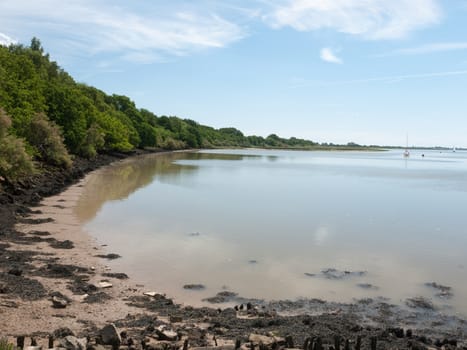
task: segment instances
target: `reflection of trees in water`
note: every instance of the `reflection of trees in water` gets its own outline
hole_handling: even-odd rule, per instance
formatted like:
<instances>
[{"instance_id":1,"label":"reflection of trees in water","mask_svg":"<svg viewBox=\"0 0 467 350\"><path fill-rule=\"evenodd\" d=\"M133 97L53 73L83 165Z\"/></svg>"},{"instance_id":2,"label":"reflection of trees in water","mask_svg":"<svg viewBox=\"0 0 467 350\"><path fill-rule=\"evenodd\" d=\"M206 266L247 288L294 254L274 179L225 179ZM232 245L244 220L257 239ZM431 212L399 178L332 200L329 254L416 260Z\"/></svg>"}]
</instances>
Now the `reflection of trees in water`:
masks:
<instances>
[{"instance_id":1,"label":"reflection of trees in water","mask_svg":"<svg viewBox=\"0 0 467 350\"><path fill-rule=\"evenodd\" d=\"M199 167L194 165L189 165L173 164L178 160L201 160L205 159L218 160L241 160L247 156L231 154L199 153L169 153L163 155L159 154L149 155L126 160L103 169L90 177L77 204L76 213L81 220L87 221L92 219L101 208L105 202L124 199L137 190L150 184L155 180L165 183L179 185L183 185L188 183L187 178L197 172Z\"/></svg>"}]
</instances>

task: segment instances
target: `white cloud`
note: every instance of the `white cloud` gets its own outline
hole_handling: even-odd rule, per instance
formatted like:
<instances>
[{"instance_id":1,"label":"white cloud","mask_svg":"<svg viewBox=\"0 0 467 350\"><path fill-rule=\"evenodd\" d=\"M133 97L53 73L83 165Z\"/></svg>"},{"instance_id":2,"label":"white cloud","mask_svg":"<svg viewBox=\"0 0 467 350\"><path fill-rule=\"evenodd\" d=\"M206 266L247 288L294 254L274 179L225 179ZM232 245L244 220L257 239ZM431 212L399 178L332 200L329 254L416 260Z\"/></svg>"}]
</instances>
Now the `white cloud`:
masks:
<instances>
[{"instance_id":1,"label":"white cloud","mask_svg":"<svg viewBox=\"0 0 467 350\"><path fill-rule=\"evenodd\" d=\"M0 33L0 45L9 46L11 44L12 44L17 42L8 36L2 33Z\"/></svg>"},{"instance_id":2,"label":"white cloud","mask_svg":"<svg viewBox=\"0 0 467 350\"><path fill-rule=\"evenodd\" d=\"M320 52L320 56L322 60L330 63L334 63L341 64L343 63L342 59L338 58L333 52L330 48L322 48Z\"/></svg>"},{"instance_id":3,"label":"white cloud","mask_svg":"<svg viewBox=\"0 0 467 350\"><path fill-rule=\"evenodd\" d=\"M39 2L24 0L0 2L0 22L4 28L28 38L33 36L46 37L48 41L52 40L62 46L62 50L70 47L86 54L95 54L108 52L119 53L121 57L140 62L149 62L157 59L162 55L185 55L198 50L224 47L244 37L246 34L243 28L213 13L201 13L190 7L185 12L183 8L166 8L163 3L152 3L143 8L118 7L113 1L70 0L65 3L58 0L44 0Z\"/></svg>"},{"instance_id":4,"label":"white cloud","mask_svg":"<svg viewBox=\"0 0 467 350\"><path fill-rule=\"evenodd\" d=\"M386 76L370 78L356 79L352 80L324 81L310 81L303 80L299 82L292 84L288 87L293 89L298 88L303 88L313 86L327 86L350 85L356 84L379 83L377 82L386 83L396 83L408 80L431 79L442 78L452 76L463 76L467 75L467 70L458 70L456 71L446 71L427 73Z\"/></svg>"},{"instance_id":5,"label":"white cloud","mask_svg":"<svg viewBox=\"0 0 467 350\"><path fill-rule=\"evenodd\" d=\"M414 30L438 23L441 18L441 11L436 0L283 0L277 2L273 13L265 18L273 27L278 28L289 26L300 31L310 31L322 29L332 29L343 33L360 36L369 39L393 39L405 37Z\"/></svg>"}]
</instances>

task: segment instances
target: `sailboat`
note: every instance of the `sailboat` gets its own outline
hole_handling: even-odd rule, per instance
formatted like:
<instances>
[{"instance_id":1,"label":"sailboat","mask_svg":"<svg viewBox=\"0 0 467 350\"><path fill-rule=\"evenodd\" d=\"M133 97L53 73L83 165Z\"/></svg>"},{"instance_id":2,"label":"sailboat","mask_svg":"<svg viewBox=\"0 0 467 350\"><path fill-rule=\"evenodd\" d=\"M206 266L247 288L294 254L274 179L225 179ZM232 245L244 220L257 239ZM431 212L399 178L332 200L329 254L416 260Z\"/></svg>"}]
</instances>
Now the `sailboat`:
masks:
<instances>
[{"instance_id":1,"label":"sailboat","mask_svg":"<svg viewBox=\"0 0 467 350\"><path fill-rule=\"evenodd\" d=\"M410 156L410 153L408 149L408 135L407 133L406 140L406 148L403 154L404 157L407 158Z\"/></svg>"}]
</instances>

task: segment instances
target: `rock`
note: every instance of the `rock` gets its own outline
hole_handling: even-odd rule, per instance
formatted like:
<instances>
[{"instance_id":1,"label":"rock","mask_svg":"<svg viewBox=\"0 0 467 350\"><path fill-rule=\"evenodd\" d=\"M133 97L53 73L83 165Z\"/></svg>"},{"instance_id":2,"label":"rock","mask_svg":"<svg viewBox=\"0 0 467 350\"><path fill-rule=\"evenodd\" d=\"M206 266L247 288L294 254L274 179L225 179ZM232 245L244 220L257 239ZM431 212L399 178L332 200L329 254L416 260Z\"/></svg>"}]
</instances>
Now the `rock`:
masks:
<instances>
[{"instance_id":1,"label":"rock","mask_svg":"<svg viewBox=\"0 0 467 350\"><path fill-rule=\"evenodd\" d=\"M379 289L378 287L373 285L374 284L366 283L358 283L357 286L363 289L373 290L377 290Z\"/></svg>"},{"instance_id":2,"label":"rock","mask_svg":"<svg viewBox=\"0 0 467 350\"><path fill-rule=\"evenodd\" d=\"M206 301L212 303L221 303L228 302L235 298L237 295L238 294L233 292L227 291L218 292L216 296L203 299L203 301Z\"/></svg>"},{"instance_id":3,"label":"rock","mask_svg":"<svg viewBox=\"0 0 467 350\"><path fill-rule=\"evenodd\" d=\"M202 284L187 284L183 286L184 289L193 290L201 290L205 289L205 286Z\"/></svg>"},{"instance_id":4,"label":"rock","mask_svg":"<svg viewBox=\"0 0 467 350\"><path fill-rule=\"evenodd\" d=\"M162 325L155 329L155 332L159 340L175 341L178 337L178 334L174 331L172 329L168 329L166 326Z\"/></svg>"},{"instance_id":5,"label":"rock","mask_svg":"<svg viewBox=\"0 0 467 350\"><path fill-rule=\"evenodd\" d=\"M70 335L59 340L60 346L67 349L68 350L86 350L87 346L87 339L85 338L78 338L74 336Z\"/></svg>"},{"instance_id":6,"label":"rock","mask_svg":"<svg viewBox=\"0 0 467 350\"><path fill-rule=\"evenodd\" d=\"M99 282L98 285L99 288L111 288L113 285L111 283L107 282L103 281L105 282Z\"/></svg>"},{"instance_id":7,"label":"rock","mask_svg":"<svg viewBox=\"0 0 467 350\"><path fill-rule=\"evenodd\" d=\"M16 276L21 276L23 271L21 269L17 268L13 268L8 271L8 274Z\"/></svg>"},{"instance_id":8,"label":"rock","mask_svg":"<svg viewBox=\"0 0 467 350\"><path fill-rule=\"evenodd\" d=\"M435 308L434 304L429 300L421 296L417 297L411 298L406 299L406 305L412 308L419 308L429 310L434 310Z\"/></svg>"},{"instance_id":9,"label":"rock","mask_svg":"<svg viewBox=\"0 0 467 350\"><path fill-rule=\"evenodd\" d=\"M258 334L251 333L249 337L249 342L251 342L257 345L260 344L260 343L264 345L269 346L275 343L281 344L285 344L285 339L280 337L271 336L267 336Z\"/></svg>"},{"instance_id":10,"label":"rock","mask_svg":"<svg viewBox=\"0 0 467 350\"><path fill-rule=\"evenodd\" d=\"M74 244L73 242L69 240L64 240L66 241L53 241L50 243L49 243L52 248L59 249L72 249L74 248Z\"/></svg>"},{"instance_id":11,"label":"rock","mask_svg":"<svg viewBox=\"0 0 467 350\"><path fill-rule=\"evenodd\" d=\"M74 334L70 329L66 327L61 327L63 328L59 328L55 330L54 329L53 336L56 338L63 338L70 335L74 335Z\"/></svg>"},{"instance_id":12,"label":"rock","mask_svg":"<svg viewBox=\"0 0 467 350\"><path fill-rule=\"evenodd\" d=\"M66 308L68 304L68 301L65 299L58 296L53 296L52 299L53 307L56 308Z\"/></svg>"},{"instance_id":13,"label":"rock","mask_svg":"<svg viewBox=\"0 0 467 350\"><path fill-rule=\"evenodd\" d=\"M96 344L88 346L87 350L108 350L107 348L100 344Z\"/></svg>"},{"instance_id":14,"label":"rock","mask_svg":"<svg viewBox=\"0 0 467 350\"><path fill-rule=\"evenodd\" d=\"M103 258L110 260L112 260L117 259L121 257L120 255L113 253L109 253L111 254L107 254L103 255L105 254L96 255L96 257Z\"/></svg>"},{"instance_id":15,"label":"rock","mask_svg":"<svg viewBox=\"0 0 467 350\"><path fill-rule=\"evenodd\" d=\"M442 285L435 282L427 282L429 283L425 283L425 286L432 288L438 291L439 292L434 295L437 297L447 299L451 298L453 296L452 292L452 288L448 286Z\"/></svg>"},{"instance_id":16,"label":"rock","mask_svg":"<svg viewBox=\"0 0 467 350\"><path fill-rule=\"evenodd\" d=\"M198 347L191 347L190 350L235 350L235 346L233 345L225 345L221 346L216 346Z\"/></svg>"},{"instance_id":17,"label":"rock","mask_svg":"<svg viewBox=\"0 0 467 350\"><path fill-rule=\"evenodd\" d=\"M165 297L165 294L157 293L159 292L150 291L148 292L144 292L143 295L149 296L154 298L157 297Z\"/></svg>"},{"instance_id":18,"label":"rock","mask_svg":"<svg viewBox=\"0 0 467 350\"><path fill-rule=\"evenodd\" d=\"M173 323L178 323L183 322L183 318L182 316L172 315L170 317L170 322Z\"/></svg>"},{"instance_id":19,"label":"rock","mask_svg":"<svg viewBox=\"0 0 467 350\"><path fill-rule=\"evenodd\" d=\"M23 350L42 350L42 347L40 346L28 346Z\"/></svg>"},{"instance_id":20,"label":"rock","mask_svg":"<svg viewBox=\"0 0 467 350\"><path fill-rule=\"evenodd\" d=\"M107 277L119 279L127 279L129 278L127 274L123 273L103 273L102 276Z\"/></svg>"},{"instance_id":21,"label":"rock","mask_svg":"<svg viewBox=\"0 0 467 350\"><path fill-rule=\"evenodd\" d=\"M153 338L149 337L147 337L144 341L144 346L145 350L157 350L178 349L182 349L183 343L179 342L173 343L174 342L163 341L159 341Z\"/></svg>"},{"instance_id":22,"label":"rock","mask_svg":"<svg viewBox=\"0 0 467 350\"><path fill-rule=\"evenodd\" d=\"M100 336L104 345L120 346L121 342L121 337L117 329L114 324L109 324L100 330L99 333Z\"/></svg>"},{"instance_id":23,"label":"rock","mask_svg":"<svg viewBox=\"0 0 467 350\"><path fill-rule=\"evenodd\" d=\"M345 270L345 271L338 270L334 268L328 268L322 270L321 273L325 278L330 279L342 279L347 277L351 277L362 276L366 274L366 271L349 271Z\"/></svg>"}]
</instances>

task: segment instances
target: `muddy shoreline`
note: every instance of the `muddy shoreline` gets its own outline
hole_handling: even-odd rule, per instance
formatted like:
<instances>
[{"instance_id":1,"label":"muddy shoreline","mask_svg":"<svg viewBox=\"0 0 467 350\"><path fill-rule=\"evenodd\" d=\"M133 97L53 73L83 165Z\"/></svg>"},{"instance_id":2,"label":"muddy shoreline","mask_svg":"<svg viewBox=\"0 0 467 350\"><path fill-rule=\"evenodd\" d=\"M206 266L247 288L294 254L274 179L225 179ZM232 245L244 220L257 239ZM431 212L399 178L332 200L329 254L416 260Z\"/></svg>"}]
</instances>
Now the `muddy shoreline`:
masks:
<instances>
[{"instance_id":1,"label":"muddy shoreline","mask_svg":"<svg viewBox=\"0 0 467 350\"><path fill-rule=\"evenodd\" d=\"M145 295L145 286L135 285L121 271L110 271L106 265L107 252L83 233L71 214L73 204L79 194L80 180L90 171L129 156L125 154L100 155L95 161L77 159L72 170L48 169L41 175L15 186L7 185L0 194L0 337L33 336L45 342L49 335L55 333L57 338L70 332L79 337L97 338L103 326L113 323L131 341L128 347L181 348L187 339L190 347L225 345L233 346L237 342L243 347L254 347L256 338L251 339L251 334L260 334L270 338L260 338L263 346L275 336L281 341L270 341L269 347L310 347L309 337L319 338L325 347L336 346L337 337L355 347L359 338L362 349L371 347L371 341L377 341L377 349L396 348L467 347L467 322L460 317L445 314L442 308L415 298L412 306L406 308L390 304L384 298L356 300L353 304L336 303L313 299L269 302L261 300L254 300L231 294L213 296L212 308L198 308L177 304L169 297L155 293ZM224 301L235 304L235 308L227 307Z\"/></svg>"}]
</instances>

